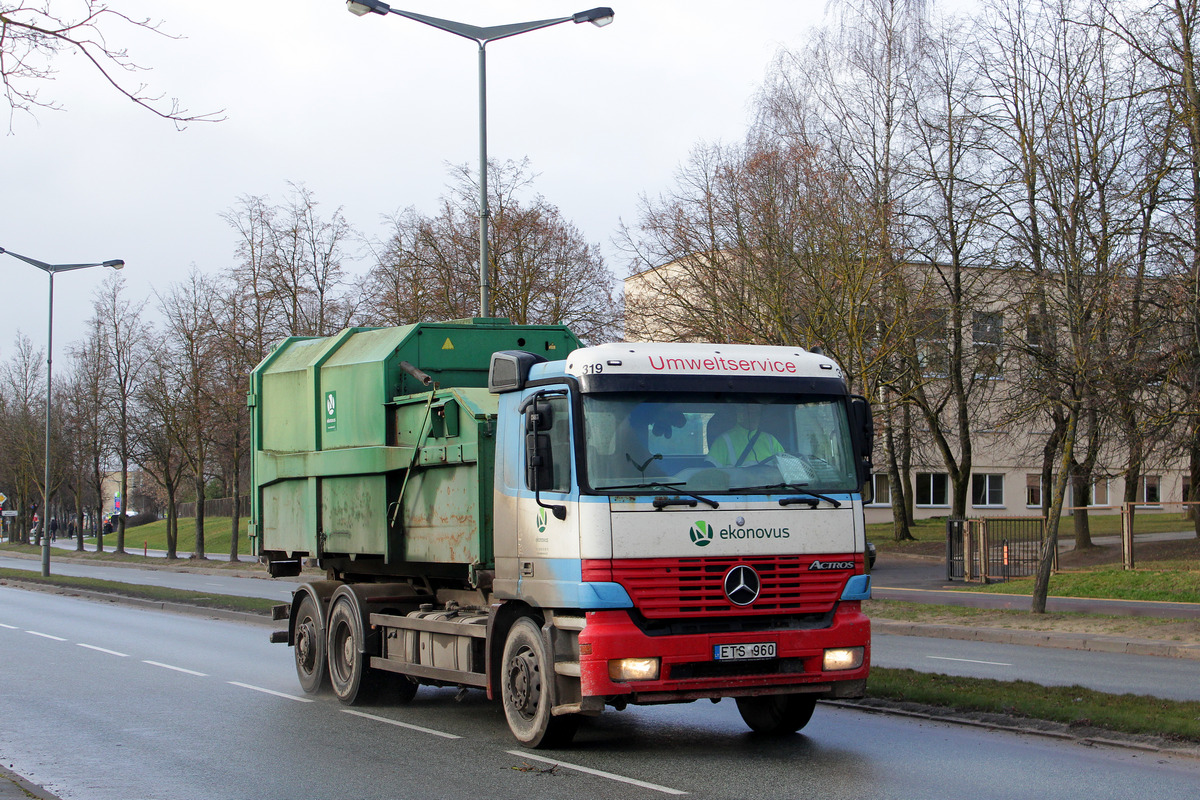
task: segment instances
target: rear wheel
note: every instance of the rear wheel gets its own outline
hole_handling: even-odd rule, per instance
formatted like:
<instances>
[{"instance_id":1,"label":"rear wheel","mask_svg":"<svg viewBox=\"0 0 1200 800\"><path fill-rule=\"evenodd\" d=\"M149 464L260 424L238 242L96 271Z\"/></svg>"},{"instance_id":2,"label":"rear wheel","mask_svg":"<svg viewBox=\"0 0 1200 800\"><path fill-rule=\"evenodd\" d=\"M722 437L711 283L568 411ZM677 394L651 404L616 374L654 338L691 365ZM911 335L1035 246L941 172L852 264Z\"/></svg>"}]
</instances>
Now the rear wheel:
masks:
<instances>
[{"instance_id":1,"label":"rear wheel","mask_svg":"<svg viewBox=\"0 0 1200 800\"><path fill-rule=\"evenodd\" d=\"M308 694L317 694L329 688L325 644L325 632L322 625L317 605L311 594L306 593L298 606L295 627L293 648L297 673L302 689Z\"/></svg>"},{"instance_id":2,"label":"rear wheel","mask_svg":"<svg viewBox=\"0 0 1200 800\"><path fill-rule=\"evenodd\" d=\"M766 734L777 735L793 733L802 729L810 720L815 708L816 696L809 694L789 694L783 695L748 697L740 697L736 699L739 712L746 723L753 731Z\"/></svg>"},{"instance_id":3,"label":"rear wheel","mask_svg":"<svg viewBox=\"0 0 1200 800\"><path fill-rule=\"evenodd\" d=\"M553 716L551 712L555 698L555 677L553 663L538 626L531 618L523 617L514 623L507 637L502 659L501 692L505 714L511 731L522 744L531 748L545 748L568 744L573 737L580 722L577 715Z\"/></svg>"},{"instance_id":4,"label":"rear wheel","mask_svg":"<svg viewBox=\"0 0 1200 800\"><path fill-rule=\"evenodd\" d=\"M335 593L331 606L328 625L327 642L329 677L334 693L340 701L348 705L368 703L376 699L382 680L382 675L369 667L362 613L358 602L351 590L342 588Z\"/></svg>"}]
</instances>

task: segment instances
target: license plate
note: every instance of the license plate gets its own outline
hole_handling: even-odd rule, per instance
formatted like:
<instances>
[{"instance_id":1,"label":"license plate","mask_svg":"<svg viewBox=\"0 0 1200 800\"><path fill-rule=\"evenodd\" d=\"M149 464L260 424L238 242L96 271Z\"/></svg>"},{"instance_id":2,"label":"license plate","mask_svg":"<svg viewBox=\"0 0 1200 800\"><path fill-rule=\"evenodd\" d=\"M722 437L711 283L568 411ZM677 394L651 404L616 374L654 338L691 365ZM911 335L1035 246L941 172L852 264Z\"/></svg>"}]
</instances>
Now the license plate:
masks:
<instances>
[{"instance_id":1,"label":"license plate","mask_svg":"<svg viewBox=\"0 0 1200 800\"><path fill-rule=\"evenodd\" d=\"M775 658L777 653L775 642L760 642L758 643L730 644L714 645L713 660L728 661L755 660Z\"/></svg>"}]
</instances>

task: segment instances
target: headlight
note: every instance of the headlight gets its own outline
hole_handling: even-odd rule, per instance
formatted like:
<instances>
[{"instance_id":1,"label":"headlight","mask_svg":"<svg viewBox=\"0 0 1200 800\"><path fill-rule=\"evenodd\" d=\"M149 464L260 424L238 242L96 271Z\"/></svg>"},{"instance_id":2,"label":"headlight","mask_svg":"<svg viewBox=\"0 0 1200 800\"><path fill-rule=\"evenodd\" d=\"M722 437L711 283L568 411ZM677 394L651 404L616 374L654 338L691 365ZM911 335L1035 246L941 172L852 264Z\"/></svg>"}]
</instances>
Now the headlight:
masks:
<instances>
[{"instance_id":1,"label":"headlight","mask_svg":"<svg viewBox=\"0 0 1200 800\"><path fill-rule=\"evenodd\" d=\"M626 658L628 659L610 660L608 664L610 678L616 682L656 680L659 676L660 664L660 658Z\"/></svg>"},{"instance_id":2,"label":"headlight","mask_svg":"<svg viewBox=\"0 0 1200 800\"><path fill-rule=\"evenodd\" d=\"M833 648L824 650L823 671L833 671L857 669L862 666L864 658L864 647L851 647L849 648Z\"/></svg>"}]
</instances>

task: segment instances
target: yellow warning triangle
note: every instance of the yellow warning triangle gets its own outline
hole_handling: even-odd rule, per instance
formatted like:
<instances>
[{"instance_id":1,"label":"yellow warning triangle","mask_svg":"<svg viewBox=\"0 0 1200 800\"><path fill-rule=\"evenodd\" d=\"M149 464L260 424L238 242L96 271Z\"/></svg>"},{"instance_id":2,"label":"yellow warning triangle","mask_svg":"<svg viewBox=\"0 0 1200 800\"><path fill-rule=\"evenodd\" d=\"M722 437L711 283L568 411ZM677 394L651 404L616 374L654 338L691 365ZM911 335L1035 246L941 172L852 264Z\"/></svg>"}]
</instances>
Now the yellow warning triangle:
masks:
<instances>
[{"instance_id":1,"label":"yellow warning triangle","mask_svg":"<svg viewBox=\"0 0 1200 800\"><path fill-rule=\"evenodd\" d=\"M455 349L450 339L451 338L447 338L444 343L441 349L446 350L451 350Z\"/></svg>"}]
</instances>

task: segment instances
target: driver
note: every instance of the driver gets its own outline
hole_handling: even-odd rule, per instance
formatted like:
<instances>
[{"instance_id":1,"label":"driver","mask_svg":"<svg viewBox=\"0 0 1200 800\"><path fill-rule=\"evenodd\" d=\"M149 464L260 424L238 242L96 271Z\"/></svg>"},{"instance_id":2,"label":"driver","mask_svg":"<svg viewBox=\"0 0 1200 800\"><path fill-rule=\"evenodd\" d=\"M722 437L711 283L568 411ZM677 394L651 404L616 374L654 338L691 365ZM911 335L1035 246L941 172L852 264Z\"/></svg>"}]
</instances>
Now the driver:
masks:
<instances>
[{"instance_id":1,"label":"driver","mask_svg":"<svg viewBox=\"0 0 1200 800\"><path fill-rule=\"evenodd\" d=\"M737 407L735 425L717 438L710 448L708 456L712 462L720 466L738 466L758 463L778 454L785 452L779 441L770 433L761 429L762 407L756 404L744 404Z\"/></svg>"}]
</instances>

